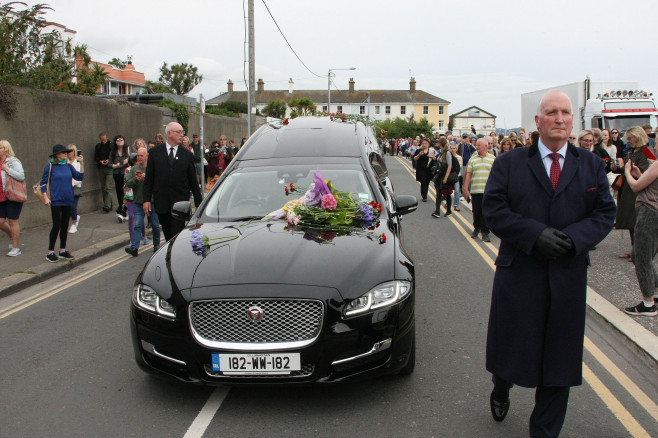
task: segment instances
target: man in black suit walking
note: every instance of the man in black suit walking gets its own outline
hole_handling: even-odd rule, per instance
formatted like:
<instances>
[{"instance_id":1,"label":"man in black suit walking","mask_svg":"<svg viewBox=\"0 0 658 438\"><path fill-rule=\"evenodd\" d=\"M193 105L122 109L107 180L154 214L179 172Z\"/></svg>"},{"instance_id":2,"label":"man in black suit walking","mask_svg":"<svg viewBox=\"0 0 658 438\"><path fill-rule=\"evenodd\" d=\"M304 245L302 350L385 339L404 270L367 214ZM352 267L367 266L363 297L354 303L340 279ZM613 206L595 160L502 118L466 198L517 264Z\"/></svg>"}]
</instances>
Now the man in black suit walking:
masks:
<instances>
[{"instance_id":1,"label":"man in black suit walking","mask_svg":"<svg viewBox=\"0 0 658 438\"><path fill-rule=\"evenodd\" d=\"M200 204L202 199L194 165L194 157L191 152L179 144L184 134L183 128L179 123L171 122L166 127L167 141L154 147L149 151L143 194L143 209L146 214L150 214L152 207L157 212L163 231L165 240L169 240L183 229L185 223L172 217L171 210L174 203L188 200L190 191L192 193L196 207ZM154 206L150 205L153 198Z\"/></svg>"}]
</instances>

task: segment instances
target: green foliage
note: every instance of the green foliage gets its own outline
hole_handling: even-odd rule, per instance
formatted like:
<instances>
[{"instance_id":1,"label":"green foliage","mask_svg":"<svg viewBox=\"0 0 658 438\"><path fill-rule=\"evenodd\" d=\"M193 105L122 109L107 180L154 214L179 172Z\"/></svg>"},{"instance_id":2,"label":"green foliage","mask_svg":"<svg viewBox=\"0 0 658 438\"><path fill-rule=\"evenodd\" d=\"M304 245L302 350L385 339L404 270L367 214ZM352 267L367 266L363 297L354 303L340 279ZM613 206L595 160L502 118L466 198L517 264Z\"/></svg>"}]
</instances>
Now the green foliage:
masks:
<instances>
[{"instance_id":1,"label":"green foliage","mask_svg":"<svg viewBox=\"0 0 658 438\"><path fill-rule=\"evenodd\" d=\"M238 117L241 116L237 113L229 110L220 106L217 106L214 105L210 106L206 106L206 113L230 117Z\"/></svg>"},{"instance_id":2,"label":"green foliage","mask_svg":"<svg viewBox=\"0 0 658 438\"><path fill-rule=\"evenodd\" d=\"M219 107L231 112L236 113L248 114L248 104L241 102L229 101L216 105Z\"/></svg>"},{"instance_id":3,"label":"green foliage","mask_svg":"<svg viewBox=\"0 0 658 438\"><path fill-rule=\"evenodd\" d=\"M190 64L184 63L172 65L170 69L165 61L160 69L159 82L163 84L173 91L176 95L185 95L188 93L203 80L203 76L198 74L198 68Z\"/></svg>"},{"instance_id":4,"label":"green foliage","mask_svg":"<svg viewBox=\"0 0 658 438\"><path fill-rule=\"evenodd\" d=\"M108 62L108 64L113 66L116 68L120 69L124 69L128 65L128 61L125 61L115 57Z\"/></svg>"},{"instance_id":5,"label":"green foliage","mask_svg":"<svg viewBox=\"0 0 658 438\"><path fill-rule=\"evenodd\" d=\"M175 94L174 91L164 84L147 80L145 83L145 87L149 90L149 93L154 94L160 94L164 93Z\"/></svg>"},{"instance_id":6,"label":"green foliage","mask_svg":"<svg viewBox=\"0 0 658 438\"><path fill-rule=\"evenodd\" d=\"M386 137L391 138L415 137L421 134L428 137L432 137L432 132L433 124L423 117L417 122L412 114L409 118L405 119L397 117L393 120L385 120L377 123L377 127L382 131L386 131Z\"/></svg>"},{"instance_id":7,"label":"green foliage","mask_svg":"<svg viewBox=\"0 0 658 438\"><path fill-rule=\"evenodd\" d=\"M95 95L100 85L105 82L108 74L100 65L95 64L90 68L82 68L78 70L77 83L67 82L58 90L76 94Z\"/></svg>"},{"instance_id":8,"label":"green foliage","mask_svg":"<svg viewBox=\"0 0 658 438\"><path fill-rule=\"evenodd\" d=\"M177 122L182 126L184 131L188 132L189 113L185 105L177 103L170 99L163 99L158 106L168 108L172 110L176 114Z\"/></svg>"},{"instance_id":9,"label":"green foliage","mask_svg":"<svg viewBox=\"0 0 658 438\"><path fill-rule=\"evenodd\" d=\"M314 102L309 98L294 98L289 101L288 105L291 109L291 118L294 118L298 116L303 116L312 115L316 114L316 106ZM293 117L293 113L295 114Z\"/></svg>"},{"instance_id":10,"label":"green foliage","mask_svg":"<svg viewBox=\"0 0 658 438\"><path fill-rule=\"evenodd\" d=\"M277 99L269 102L262 110L263 114L272 117L279 118L281 119L285 117L287 107L285 101L281 99Z\"/></svg>"},{"instance_id":11,"label":"green foliage","mask_svg":"<svg viewBox=\"0 0 658 438\"><path fill-rule=\"evenodd\" d=\"M73 80L76 75L76 59L80 70L87 69L91 60L85 45L72 46L70 39L65 41L54 31L48 33L42 32L46 25L45 14L53 9L44 4L37 4L31 7L19 2L13 2L0 5L0 82L8 84L41 89L91 94L102 84L104 78L96 73L92 74L82 73L85 82L82 91ZM26 6L21 10L14 10L15 5ZM87 91L93 88L93 92Z\"/></svg>"}]
</instances>

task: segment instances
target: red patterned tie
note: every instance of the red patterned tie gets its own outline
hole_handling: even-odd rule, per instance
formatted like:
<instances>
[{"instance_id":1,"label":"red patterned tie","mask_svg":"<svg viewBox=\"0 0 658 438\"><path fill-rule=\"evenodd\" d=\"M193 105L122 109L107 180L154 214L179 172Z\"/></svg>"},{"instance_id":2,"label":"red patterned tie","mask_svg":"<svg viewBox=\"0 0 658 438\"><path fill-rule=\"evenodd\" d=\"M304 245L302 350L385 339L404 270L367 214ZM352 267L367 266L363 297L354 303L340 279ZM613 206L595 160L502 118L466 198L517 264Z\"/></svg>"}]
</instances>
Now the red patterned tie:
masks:
<instances>
[{"instance_id":1,"label":"red patterned tie","mask_svg":"<svg viewBox=\"0 0 658 438\"><path fill-rule=\"evenodd\" d=\"M550 177L553 189L555 190L558 184L559 179L561 174L561 170L559 162L560 154L558 153L552 153L551 156L553 160L550 169Z\"/></svg>"}]
</instances>

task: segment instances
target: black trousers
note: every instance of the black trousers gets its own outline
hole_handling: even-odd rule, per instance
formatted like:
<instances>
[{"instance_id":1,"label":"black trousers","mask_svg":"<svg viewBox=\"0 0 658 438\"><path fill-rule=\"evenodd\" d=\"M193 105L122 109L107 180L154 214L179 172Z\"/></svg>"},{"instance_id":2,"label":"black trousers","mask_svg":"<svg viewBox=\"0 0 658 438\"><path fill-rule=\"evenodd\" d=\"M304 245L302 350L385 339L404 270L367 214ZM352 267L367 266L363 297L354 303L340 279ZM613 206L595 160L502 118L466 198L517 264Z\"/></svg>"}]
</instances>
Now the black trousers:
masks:
<instances>
[{"instance_id":1,"label":"black trousers","mask_svg":"<svg viewBox=\"0 0 658 438\"><path fill-rule=\"evenodd\" d=\"M430 180L430 179L429 175L423 175L419 177L420 187L421 198L425 200L427 199Z\"/></svg>"},{"instance_id":2,"label":"black trousers","mask_svg":"<svg viewBox=\"0 0 658 438\"><path fill-rule=\"evenodd\" d=\"M549 438L558 437L563 426L567 410L570 388L568 387L558 387L538 386L535 391L535 406L531 415L529 423L529 436L535 438ZM494 392L494 396L502 399L512 386L509 382L494 376L493 380L495 384Z\"/></svg>"},{"instance_id":3,"label":"black trousers","mask_svg":"<svg viewBox=\"0 0 658 438\"><path fill-rule=\"evenodd\" d=\"M55 244L58 234L60 238L60 248L65 250L67 241L68 229L69 220L71 216L71 205L67 206L51 206L52 226L49 237L49 251L54 251Z\"/></svg>"},{"instance_id":4,"label":"black trousers","mask_svg":"<svg viewBox=\"0 0 658 438\"><path fill-rule=\"evenodd\" d=\"M559 434L563 425L567 409L570 387L554 387L538 386L535 393L535 406L531 415L529 425L529 432L531 437L557 437Z\"/></svg>"},{"instance_id":5,"label":"black trousers","mask_svg":"<svg viewBox=\"0 0 658 438\"><path fill-rule=\"evenodd\" d=\"M124 192L123 188L124 182L124 176L122 172L117 174L113 174L116 195L118 200L117 208L115 213L125 216L124 197Z\"/></svg>"},{"instance_id":6,"label":"black trousers","mask_svg":"<svg viewBox=\"0 0 658 438\"><path fill-rule=\"evenodd\" d=\"M185 228L185 222L179 220L172 217L170 210L165 213L158 213L159 221L166 241L168 241Z\"/></svg>"},{"instance_id":7,"label":"black trousers","mask_svg":"<svg viewBox=\"0 0 658 438\"><path fill-rule=\"evenodd\" d=\"M473 223L475 230L480 230L484 234L488 234L489 230L486 226L483 218L482 207L483 198L483 194L471 194L472 203Z\"/></svg>"}]
</instances>

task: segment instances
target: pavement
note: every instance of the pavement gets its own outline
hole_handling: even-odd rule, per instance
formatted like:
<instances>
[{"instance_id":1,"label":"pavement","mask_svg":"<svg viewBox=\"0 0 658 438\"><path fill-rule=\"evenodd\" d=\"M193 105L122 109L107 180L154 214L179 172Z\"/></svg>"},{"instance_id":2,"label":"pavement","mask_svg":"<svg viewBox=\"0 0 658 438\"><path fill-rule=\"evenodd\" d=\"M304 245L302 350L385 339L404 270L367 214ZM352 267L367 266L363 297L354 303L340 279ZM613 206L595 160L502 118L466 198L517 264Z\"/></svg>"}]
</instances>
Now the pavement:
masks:
<instances>
[{"instance_id":1,"label":"pavement","mask_svg":"<svg viewBox=\"0 0 658 438\"><path fill-rule=\"evenodd\" d=\"M20 231L20 244L22 254L16 257L0 256L0 298L4 297L63 273L91 260L126 246L129 242L128 222L119 223L115 212L105 213L99 211L81 215L77 233L68 235L67 250L76 257L70 261L61 260L55 263L47 262L46 257L50 224ZM632 346L653 366L658 366L658 317L632 317L624 313L621 308L639 303L640 295L632 263L617 257L617 253L625 252L631 247L625 232L614 231L591 253L592 265L590 269L587 301L589 314L605 322L620 336ZM8 251L9 240L4 233L0 233L1 250ZM140 247L140 252L152 250L152 244ZM461 208L470 210L471 206L462 200ZM54 250L59 251L59 240ZM146 234L151 238L150 228Z\"/></svg>"},{"instance_id":2,"label":"pavement","mask_svg":"<svg viewBox=\"0 0 658 438\"><path fill-rule=\"evenodd\" d=\"M42 282L52 277L73 269L78 266L103 255L126 246L129 242L128 222L119 223L115 212L105 213L99 211L81 215L77 233L68 235L66 248L74 257L72 261L63 260L53 263L46 260L51 224L21 230L19 244L22 254L15 257L8 257L4 255L8 252L9 240L5 233L0 232L0 262L0 298L4 297L28 287ZM140 251L152 251L152 245L140 246ZM59 237L55 247L55 253L59 251ZM146 232L150 239L150 228Z\"/></svg>"}]
</instances>

